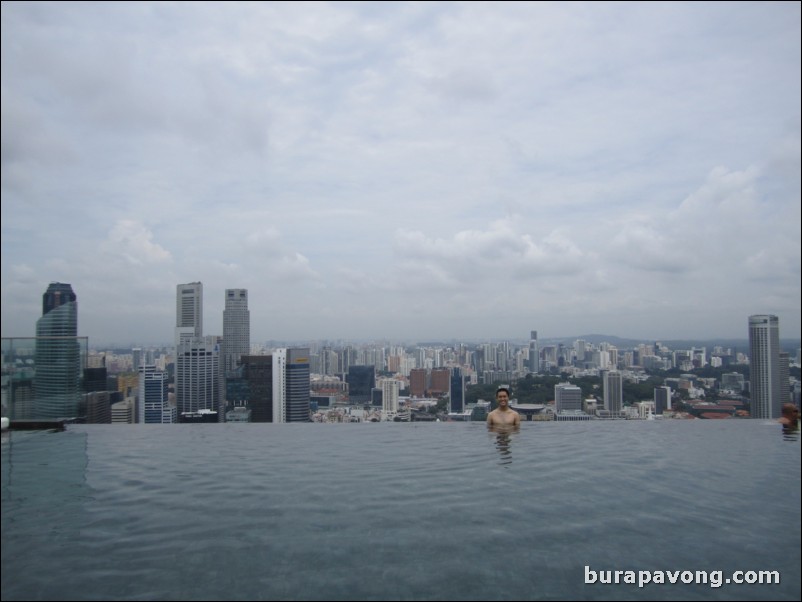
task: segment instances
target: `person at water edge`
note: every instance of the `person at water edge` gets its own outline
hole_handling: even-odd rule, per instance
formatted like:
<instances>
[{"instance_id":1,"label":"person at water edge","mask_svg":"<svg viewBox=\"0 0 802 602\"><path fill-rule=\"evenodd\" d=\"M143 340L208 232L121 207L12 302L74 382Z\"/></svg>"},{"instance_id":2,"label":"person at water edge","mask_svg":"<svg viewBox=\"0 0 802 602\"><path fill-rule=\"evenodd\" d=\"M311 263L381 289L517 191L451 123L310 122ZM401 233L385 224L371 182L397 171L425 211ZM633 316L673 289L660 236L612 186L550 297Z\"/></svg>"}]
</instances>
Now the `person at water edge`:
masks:
<instances>
[{"instance_id":1,"label":"person at water edge","mask_svg":"<svg viewBox=\"0 0 802 602\"><path fill-rule=\"evenodd\" d=\"M779 420L784 430L789 431L795 431L799 429L799 418L800 414L797 406L791 403L785 403L782 407L781 412L782 414Z\"/></svg>"},{"instance_id":2,"label":"person at water edge","mask_svg":"<svg viewBox=\"0 0 802 602\"><path fill-rule=\"evenodd\" d=\"M505 387L499 387L496 393L497 408L488 414L487 419L487 424L489 427L498 426L510 426L515 427L520 426L521 419L519 413L511 409L509 404L510 400L510 391Z\"/></svg>"}]
</instances>

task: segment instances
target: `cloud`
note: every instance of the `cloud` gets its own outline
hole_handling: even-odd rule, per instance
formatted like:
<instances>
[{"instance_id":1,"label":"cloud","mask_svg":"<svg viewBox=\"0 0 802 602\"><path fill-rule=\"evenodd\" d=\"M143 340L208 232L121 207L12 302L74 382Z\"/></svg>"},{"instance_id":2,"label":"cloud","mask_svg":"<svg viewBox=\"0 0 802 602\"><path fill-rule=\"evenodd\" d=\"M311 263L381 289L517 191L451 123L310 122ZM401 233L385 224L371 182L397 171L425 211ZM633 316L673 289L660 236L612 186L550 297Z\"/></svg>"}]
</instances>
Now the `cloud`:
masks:
<instances>
[{"instance_id":1,"label":"cloud","mask_svg":"<svg viewBox=\"0 0 802 602\"><path fill-rule=\"evenodd\" d=\"M17 333L33 321L48 281L72 282L81 302L81 325L93 339L148 335L153 341L171 340L175 284L200 279L207 290L207 332L216 332L225 288L249 288L254 337L380 336L386 333L512 336L545 323L556 333L606 328L620 334L688 335L697 331L743 334L742 314L778 311L790 331L799 331L800 63L799 5L792 3L758 5L672 4L637 5L390 3L280 4L61 4L11 3L2 7L2 332Z\"/></svg>"},{"instance_id":2,"label":"cloud","mask_svg":"<svg viewBox=\"0 0 802 602\"><path fill-rule=\"evenodd\" d=\"M518 278L575 274L582 271L586 256L574 242L557 230L549 233L536 242L532 235L521 231L521 227L510 219L496 220L487 230L459 230L450 239L428 237L420 231L396 230L394 249L407 272L414 273L417 266L425 265L425 273L442 286L451 287L485 282L489 278Z\"/></svg>"},{"instance_id":3,"label":"cloud","mask_svg":"<svg viewBox=\"0 0 802 602\"><path fill-rule=\"evenodd\" d=\"M166 262L172 259L170 253L160 245L152 241L154 235L142 224L133 220L120 220L114 226L110 232L107 240L102 247L104 253L110 256L120 255L129 263L135 265Z\"/></svg>"},{"instance_id":4,"label":"cloud","mask_svg":"<svg viewBox=\"0 0 802 602\"><path fill-rule=\"evenodd\" d=\"M320 277L311 266L309 259L300 253L287 248L280 233L274 227L251 232L246 238L243 247L251 269L265 270L269 275L282 281L317 281Z\"/></svg>"}]
</instances>

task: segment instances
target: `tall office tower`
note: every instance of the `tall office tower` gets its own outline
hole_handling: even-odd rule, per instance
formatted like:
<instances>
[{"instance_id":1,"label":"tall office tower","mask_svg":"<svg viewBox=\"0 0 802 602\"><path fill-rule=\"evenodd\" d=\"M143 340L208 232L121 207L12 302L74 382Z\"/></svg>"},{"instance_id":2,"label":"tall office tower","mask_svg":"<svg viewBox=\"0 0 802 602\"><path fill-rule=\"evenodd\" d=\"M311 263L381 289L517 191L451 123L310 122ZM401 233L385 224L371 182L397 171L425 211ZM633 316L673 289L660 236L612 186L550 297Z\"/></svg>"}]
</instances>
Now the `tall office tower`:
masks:
<instances>
[{"instance_id":1,"label":"tall office tower","mask_svg":"<svg viewBox=\"0 0 802 602\"><path fill-rule=\"evenodd\" d=\"M414 397L424 397L427 386L427 370L422 368L415 368L410 370L409 374L410 388L410 395Z\"/></svg>"},{"instance_id":2,"label":"tall office tower","mask_svg":"<svg viewBox=\"0 0 802 602\"><path fill-rule=\"evenodd\" d=\"M77 334L77 298L69 284L55 282L50 284L43 296L43 313L36 325L36 337L34 391L35 396L34 407L35 418L43 419L66 418L79 416L81 396L81 352Z\"/></svg>"},{"instance_id":3,"label":"tall office tower","mask_svg":"<svg viewBox=\"0 0 802 602\"><path fill-rule=\"evenodd\" d=\"M555 386L555 408L556 412L567 411L582 410L582 393L580 387L566 383L560 383Z\"/></svg>"},{"instance_id":4,"label":"tall office tower","mask_svg":"<svg viewBox=\"0 0 802 602\"><path fill-rule=\"evenodd\" d=\"M141 348L132 348L132 367L133 371L137 371L138 372L143 363L143 356Z\"/></svg>"},{"instance_id":5,"label":"tall office tower","mask_svg":"<svg viewBox=\"0 0 802 602\"><path fill-rule=\"evenodd\" d=\"M218 412L218 419L222 419L222 409L221 398L223 389L220 366L220 347L215 337L206 337L189 341L178 346L175 363L175 389L179 422L184 420L184 414L196 413L202 410Z\"/></svg>"},{"instance_id":6,"label":"tall office tower","mask_svg":"<svg viewBox=\"0 0 802 602\"><path fill-rule=\"evenodd\" d=\"M431 370L430 377L431 383L429 389L429 394L433 396L442 396L448 394L450 387L451 370L448 368L435 368Z\"/></svg>"},{"instance_id":7,"label":"tall office tower","mask_svg":"<svg viewBox=\"0 0 802 602\"><path fill-rule=\"evenodd\" d=\"M85 368L83 371L83 377L82 390L86 393L93 392L108 391L108 378L107 369L104 365L99 367L91 368Z\"/></svg>"},{"instance_id":8,"label":"tall office tower","mask_svg":"<svg viewBox=\"0 0 802 602\"><path fill-rule=\"evenodd\" d=\"M623 403L623 383L621 373L613 371L604 372L603 384L604 408L613 414L621 414Z\"/></svg>"},{"instance_id":9,"label":"tall office tower","mask_svg":"<svg viewBox=\"0 0 802 602\"><path fill-rule=\"evenodd\" d=\"M241 356L250 354L250 313L248 309L248 289L225 289L225 308L223 314L223 366L226 373L234 370L239 365Z\"/></svg>"},{"instance_id":10,"label":"tall office tower","mask_svg":"<svg viewBox=\"0 0 802 602\"><path fill-rule=\"evenodd\" d=\"M310 389L309 348L283 348L274 351L272 355L273 399L273 423L300 422L310 422Z\"/></svg>"},{"instance_id":11,"label":"tall office tower","mask_svg":"<svg viewBox=\"0 0 802 602\"><path fill-rule=\"evenodd\" d=\"M780 351L779 354L780 389L780 406L790 402L790 382L789 363L790 357L788 352Z\"/></svg>"},{"instance_id":12,"label":"tall office tower","mask_svg":"<svg viewBox=\"0 0 802 602\"><path fill-rule=\"evenodd\" d=\"M111 410L110 392L106 390L101 391L94 391L83 393L83 403L86 409L86 424L110 424L112 419Z\"/></svg>"},{"instance_id":13,"label":"tall office tower","mask_svg":"<svg viewBox=\"0 0 802 602\"><path fill-rule=\"evenodd\" d=\"M139 376L138 403L138 417L137 422L141 424L171 424L176 422L176 410L168 403L168 376L166 372L158 371L155 365L143 365L138 368Z\"/></svg>"},{"instance_id":14,"label":"tall office tower","mask_svg":"<svg viewBox=\"0 0 802 602\"><path fill-rule=\"evenodd\" d=\"M531 336L529 346L529 368L532 373L536 374L540 372L539 352L537 331L534 330L530 332Z\"/></svg>"},{"instance_id":15,"label":"tall office tower","mask_svg":"<svg viewBox=\"0 0 802 602\"><path fill-rule=\"evenodd\" d=\"M398 413L398 406L400 387L400 382L393 379L384 379L381 384L382 390L382 408L384 412L393 413Z\"/></svg>"},{"instance_id":16,"label":"tall office tower","mask_svg":"<svg viewBox=\"0 0 802 602\"><path fill-rule=\"evenodd\" d=\"M464 412L465 408L464 400L465 394L465 379L462 374L462 369L458 367L452 368L450 383L450 412L460 413Z\"/></svg>"},{"instance_id":17,"label":"tall office tower","mask_svg":"<svg viewBox=\"0 0 802 602\"><path fill-rule=\"evenodd\" d=\"M751 408L751 417L766 419L779 418L781 413L781 393L779 349L779 328L778 317L774 315L751 315L749 320L750 366Z\"/></svg>"},{"instance_id":18,"label":"tall office tower","mask_svg":"<svg viewBox=\"0 0 802 602\"><path fill-rule=\"evenodd\" d=\"M654 387L654 398L655 414L660 415L667 409L671 409L671 388L667 386Z\"/></svg>"},{"instance_id":19,"label":"tall office tower","mask_svg":"<svg viewBox=\"0 0 802 602\"><path fill-rule=\"evenodd\" d=\"M375 369L375 365L362 365L364 366L351 365L348 370L346 381L348 383L349 397L350 401L354 403L369 403L371 399L371 391L376 386Z\"/></svg>"},{"instance_id":20,"label":"tall office tower","mask_svg":"<svg viewBox=\"0 0 802 602\"><path fill-rule=\"evenodd\" d=\"M175 341L176 347L192 338L199 338L203 336L203 318L202 314L203 296L203 287L201 282L190 283L177 285L177 291L176 304L177 302Z\"/></svg>"},{"instance_id":21,"label":"tall office tower","mask_svg":"<svg viewBox=\"0 0 802 602\"><path fill-rule=\"evenodd\" d=\"M246 355L242 357L243 371L243 377L248 385L248 406L251 411L251 422L269 423L273 421L273 359L271 355Z\"/></svg>"}]
</instances>

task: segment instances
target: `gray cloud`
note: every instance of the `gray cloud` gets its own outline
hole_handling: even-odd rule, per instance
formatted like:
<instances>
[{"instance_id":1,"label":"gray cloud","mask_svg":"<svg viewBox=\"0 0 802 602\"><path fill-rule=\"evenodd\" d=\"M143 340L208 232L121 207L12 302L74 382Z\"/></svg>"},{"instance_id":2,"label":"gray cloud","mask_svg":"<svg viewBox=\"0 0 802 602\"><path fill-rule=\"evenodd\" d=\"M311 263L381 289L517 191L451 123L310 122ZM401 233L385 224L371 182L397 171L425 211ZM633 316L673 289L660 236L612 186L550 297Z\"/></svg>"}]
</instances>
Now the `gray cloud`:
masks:
<instances>
[{"instance_id":1,"label":"gray cloud","mask_svg":"<svg viewBox=\"0 0 802 602\"><path fill-rule=\"evenodd\" d=\"M2 8L2 322L3 336L31 334L48 281L71 281L79 297L82 331L97 341L170 341L176 283L201 279L207 293L207 332L219 332L224 288L249 287L254 338L525 336L536 325L544 336L606 329L625 336L743 336L748 313L779 313L784 336L800 335L800 10L797 4L640 4L634 5L514 4L107 4L103 5L10 3Z\"/></svg>"}]
</instances>

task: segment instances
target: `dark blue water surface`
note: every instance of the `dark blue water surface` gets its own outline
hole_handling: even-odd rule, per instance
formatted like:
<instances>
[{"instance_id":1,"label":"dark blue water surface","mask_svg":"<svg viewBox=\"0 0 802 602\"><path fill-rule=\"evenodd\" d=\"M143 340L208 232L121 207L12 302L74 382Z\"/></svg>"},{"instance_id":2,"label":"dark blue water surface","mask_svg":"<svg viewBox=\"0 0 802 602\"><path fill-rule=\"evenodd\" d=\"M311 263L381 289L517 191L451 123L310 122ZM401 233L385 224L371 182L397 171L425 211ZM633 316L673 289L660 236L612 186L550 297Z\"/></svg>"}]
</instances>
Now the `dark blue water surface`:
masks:
<instances>
[{"instance_id":1,"label":"dark blue water surface","mask_svg":"<svg viewBox=\"0 0 802 602\"><path fill-rule=\"evenodd\" d=\"M800 600L800 441L782 436L779 425L757 420L679 421L674 420L525 424L521 431L505 438L472 423L301 425L72 426L65 432L4 432L2 444L2 600L171 600L509 600L668 600ZM585 584L586 565L593 571L722 571L725 579L736 571L779 571L780 585L646 584Z\"/></svg>"}]
</instances>

